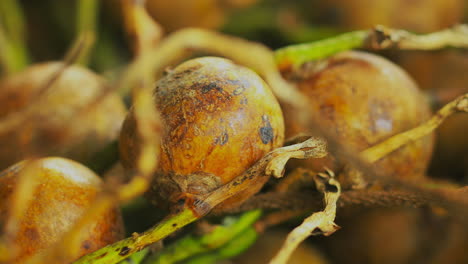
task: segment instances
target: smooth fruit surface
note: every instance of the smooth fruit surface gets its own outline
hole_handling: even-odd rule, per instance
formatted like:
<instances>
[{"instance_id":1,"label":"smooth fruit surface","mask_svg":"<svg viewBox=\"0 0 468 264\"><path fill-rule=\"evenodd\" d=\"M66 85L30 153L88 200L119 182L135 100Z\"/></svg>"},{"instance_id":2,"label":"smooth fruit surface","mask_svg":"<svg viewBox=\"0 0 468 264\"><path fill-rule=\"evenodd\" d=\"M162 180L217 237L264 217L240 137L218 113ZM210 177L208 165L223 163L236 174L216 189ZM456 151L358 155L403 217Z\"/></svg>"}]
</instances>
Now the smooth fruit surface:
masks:
<instances>
[{"instance_id":1,"label":"smooth fruit surface","mask_svg":"<svg viewBox=\"0 0 468 264\"><path fill-rule=\"evenodd\" d=\"M317 118L324 129L333 135L348 147L358 152L378 143L395 134L414 128L430 117L430 111L427 103L413 80L402 70L396 65L381 57L363 52L345 52L337 55L328 60L322 68L299 80L295 80L298 89L309 99L310 105L308 110ZM378 168L389 174L404 177L417 177L424 174L431 156L433 141L432 136L428 136L394 152L377 162ZM284 110L286 126L286 135L291 136L306 131L294 117L298 116L285 105ZM308 160L300 164L311 167L315 170L322 170L324 165L336 169L339 163L328 158L322 160Z\"/></svg>"},{"instance_id":2,"label":"smooth fruit surface","mask_svg":"<svg viewBox=\"0 0 468 264\"><path fill-rule=\"evenodd\" d=\"M65 66L59 62L50 62L31 66L21 72L0 81L0 124L5 120L19 114L27 114L27 118L21 122L0 133L0 169L3 169L31 155L56 155L74 159L81 162L89 160L94 153L101 149L117 137L126 112L123 102L118 95L111 93L103 96L106 85L103 79L87 69L77 66L67 66L54 82L50 85L52 79L57 72Z\"/></svg>"},{"instance_id":3,"label":"smooth fruit surface","mask_svg":"<svg viewBox=\"0 0 468 264\"><path fill-rule=\"evenodd\" d=\"M27 170L35 174L37 182L34 192L25 212L18 222L18 232L13 242L18 249L18 255L14 262L21 262L51 246L61 238L80 218L93 201L102 184L100 178L89 169L78 163L67 159L51 157L52 158L44 158L31 162L19 162L0 173L0 223L6 223L11 205L14 204L14 191L20 175ZM119 209L114 209L102 215L85 228L82 234L82 240L79 251L80 256L94 251L106 245L123 238L123 225Z\"/></svg>"}]
</instances>

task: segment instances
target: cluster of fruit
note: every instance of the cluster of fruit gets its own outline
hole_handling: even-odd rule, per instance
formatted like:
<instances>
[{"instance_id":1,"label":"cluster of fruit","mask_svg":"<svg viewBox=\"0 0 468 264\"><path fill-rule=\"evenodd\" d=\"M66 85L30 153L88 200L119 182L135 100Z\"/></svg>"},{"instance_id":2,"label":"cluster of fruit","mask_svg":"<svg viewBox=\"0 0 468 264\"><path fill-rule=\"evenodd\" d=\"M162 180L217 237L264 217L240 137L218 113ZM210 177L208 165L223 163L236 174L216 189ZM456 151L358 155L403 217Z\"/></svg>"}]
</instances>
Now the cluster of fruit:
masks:
<instances>
[{"instance_id":1,"label":"cluster of fruit","mask_svg":"<svg viewBox=\"0 0 468 264\"><path fill-rule=\"evenodd\" d=\"M49 62L30 66L24 70L0 79L0 171L0 221L7 241L12 250L10 261L23 262L57 243L67 230L76 223L93 202L97 194L105 188L99 176L82 164L89 164L104 148L117 140L119 145L120 162L129 174L137 169L142 138L138 134L138 119L132 106L128 110L123 100L102 77L81 66L58 62ZM313 128L306 127L294 107L277 99L267 83L252 70L227 59L218 57L200 57L186 61L168 71L154 84L153 99L163 125L158 156L146 158L158 160L158 166L147 194L150 201L160 208L171 210L183 200L206 195L229 182L248 169L269 152L284 145L285 139L301 134L310 134ZM308 101L308 108L299 110L310 112L322 129L357 153L400 133L419 125L431 117L431 106L416 83L404 69L383 57L362 51L349 51L336 54L309 68L305 67L298 72L282 74ZM429 135L406 145L375 163L375 169L395 178L417 180L424 179L433 153L434 135ZM78 255L81 256L124 238L124 226L118 206L98 217L83 231ZM326 167L340 174L348 162L328 154L325 158L291 162L289 169L301 167L320 172ZM232 196L215 208L220 211L238 206L260 191L264 187L262 182ZM170 30L185 26L185 20L175 20L172 14L157 13L163 5L172 5L164 1L149 1L157 17L173 26ZM226 1L233 6L249 5L256 1L232 1ZM185 5L185 1L171 1L178 10ZM218 6L218 1L204 1L208 7ZM29 192L29 201L22 201L23 192ZM203 16L208 21L219 19Z\"/></svg>"}]
</instances>

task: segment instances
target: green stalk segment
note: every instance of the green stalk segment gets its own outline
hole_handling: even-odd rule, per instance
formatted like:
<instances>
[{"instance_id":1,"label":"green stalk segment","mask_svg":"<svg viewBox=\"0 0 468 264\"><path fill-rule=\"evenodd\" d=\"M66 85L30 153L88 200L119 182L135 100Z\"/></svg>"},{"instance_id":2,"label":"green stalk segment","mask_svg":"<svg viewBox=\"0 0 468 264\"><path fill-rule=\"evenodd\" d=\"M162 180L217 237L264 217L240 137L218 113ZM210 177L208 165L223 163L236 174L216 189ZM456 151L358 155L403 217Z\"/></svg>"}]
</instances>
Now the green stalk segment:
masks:
<instances>
[{"instance_id":1,"label":"green stalk segment","mask_svg":"<svg viewBox=\"0 0 468 264\"><path fill-rule=\"evenodd\" d=\"M275 52L275 60L280 70L283 70L298 67L309 61L322 59L339 52L357 48L363 47L370 31L355 31L353 32L345 33L334 37L308 43L291 45L277 50Z\"/></svg>"},{"instance_id":2,"label":"green stalk segment","mask_svg":"<svg viewBox=\"0 0 468 264\"><path fill-rule=\"evenodd\" d=\"M130 255L143 249L151 244L164 238L181 228L197 220L197 217L192 210L185 208L184 210L174 215L169 217L147 231L140 235L136 235L120 241L100 249L90 254L83 256L72 264L86 264L90 263L97 264L113 264L130 257Z\"/></svg>"},{"instance_id":3,"label":"green stalk segment","mask_svg":"<svg viewBox=\"0 0 468 264\"><path fill-rule=\"evenodd\" d=\"M96 35L96 31L97 19L99 7L99 1L95 0L79 0L77 4L77 19L76 23L77 29L77 35L78 37L83 34L90 34L92 38L92 43L96 42L95 41ZM79 60L78 58L78 63L85 66L87 65L90 57L92 45L85 48L80 55Z\"/></svg>"},{"instance_id":4,"label":"green stalk segment","mask_svg":"<svg viewBox=\"0 0 468 264\"><path fill-rule=\"evenodd\" d=\"M5 73L9 74L20 71L29 64L29 55L27 49L25 38L25 29L24 16L18 0L1 0L0 5L0 63Z\"/></svg>"},{"instance_id":5,"label":"green stalk segment","mask_svg":"<svg viewBox=\"0 0 468 264\"><path fill-rule=\"evenodd\" d=\"M245 212L243 215L238 218L227 217L224 225L219 225L212 231L200 237L196 237L192 235L186 237L165 248L162 252L147 260L144 264L171 264L186 260L194 256L206 253L210 254L218 255L217 250L234 241L231 240L237 240L238 236L252 226L258 219L262 215L260 210Z\"/></svg>"},{"instance_id":6,"label":"green stalk segment","mask_svg":"<svg viewBox=\"0 0 468 264\"><path fill-rule=\"evenodd\" d=\"M234 238L225 245L219 249L208 253L197 256L186 261L183 263L190 264L213 264L217 263L222 260L230 259L241 254L251 246L256 240L258 235L256 231L253 227L249 227L240 234Z\"/></svg>"}]
</instances>

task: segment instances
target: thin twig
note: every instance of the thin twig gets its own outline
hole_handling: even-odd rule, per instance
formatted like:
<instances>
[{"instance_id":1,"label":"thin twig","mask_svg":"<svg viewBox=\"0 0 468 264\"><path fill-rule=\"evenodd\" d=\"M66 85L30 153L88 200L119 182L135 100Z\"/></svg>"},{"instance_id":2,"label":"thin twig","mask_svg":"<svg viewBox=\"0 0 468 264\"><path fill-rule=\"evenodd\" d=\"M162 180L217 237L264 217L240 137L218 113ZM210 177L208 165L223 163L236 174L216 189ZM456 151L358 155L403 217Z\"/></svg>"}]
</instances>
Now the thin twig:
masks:
<instances>
[{"instance_id":1,"label":"thin twig","mask_svg":"<svg viewBox=\"0 0 468 264\"><path fill-rule=\"evenodd\" d=\"M340 228L334 223L334 221L336 214L337 202L341 192L340 184L334 179L332 173L326 174L322 174L316 174L315 181L318 190L325 195L324 201L325 207L323 211L316 212L304 220L302 224L291 231L288 235L284 243L270 263L275 264L282 264L287 262L293 252L299 245L302 242L308 237L312 235L323 235L328 236Z\"/></svg>"},{"instance_id":2,"label":"thin twig","mask_svg":"<svg viewBox=\"0 0 468 264\"><path fill-rule=\"evenodd\" d=\"M89 45L80 53L80 57L79 57L76 62L84 66L87 65L90 58L90 54L92 50L92 44L94 44L96 37L96 31L97 19L99 8L100 1L94 0L79 0L77 3L77 18L76 22L77 36L83 35L87 35L91 41Z\"/></svg>"},{"instance_id":3,"label":"thin twig","mask_svg":"<svg viewBox=\"0 0 468 264\"><path fill-rule=\"evenodd\" d=\"M131 39L134 52L137 56L145 54L150 50L156 47L163 35L163 29L159 24L150 17L145 8L145 1L125 0L121 0L124 16L125 28L128 36Z\"/></svg>"},{"instance_id":4,"label":"thin twig","mask_svg":"<svg viewBox=\"0 0 468 264\"><path fill-rule=\"evenodd\" d=\"M360 153L361 157L371 163L375 162L397 149L413 141L423 137L431 133L448 117L457 112L468 112L468 93L464 94L465 95L460 96L440 109L433 117L421 125L408 131L398 134L380 143L365 150Z\"/></svg>"},{"instance_id":5,"label":"thin twig","mask_svg":"<svg viewBox=\"0 0 468 264\"><path fill-rule=\"evenodd\" d=\"M438 206L442 205L446 202L432 195L400 189L392 190L357 190L343 191L338 202L338 209L355 208L361 208L404 207L415 208L434 205ZM317 211L321 209L322 205L320 194L316 192L302 190L302 191L287 192L283 193L271 192L260 194L251 198L239 207L227 209L222 213L227 214L237 213L256 209L271 210ZM437 192L442 196L457 203L459 209L456 214L451 214L456 218L461 219L468 219L468 210L466 207L468 197L466 188L449 188L439 187Z\"/></svg>"},{"instance_id":6,"label":"thin twig","mask_svg":"<svg viewBox=\"0 0 468 264\"><path fill-rule=\"evenodd\" d=\"M62 239L57 245L36 258L27 263L43 263L47 262L54 263L61 263L70 261L76 259L80 241L79 239L81 231L87 224L91 222L99 215L120 203L127 201L139 195L148 189L151 177L157 166L159 154L159 144L162 127L151 94L151 87L147 83L142 81L141 84L146 85L138 89L134 97L134 110L137 121L137 131L138 135L141 140L140 152L137 161L137 172L130 182L118 187L105 185L107 189L100 193L91 207L84 215ZM113 181L108 178L108 182Z\"/></svg>"},{"instance_id":7,"label":"thin twig","mask_svg":"<svg viewBox=\"0 0 468 264\"><path fill-rule=\"evenodd\" d=\"M230 219L225 224L217 226L212 230L210 232L199 237L194 237L193 234L178 240L172 244L166 247L161 251L144 261L145 264L170 263L174 263L186 260L196 255L205 253L219 249L232 240L245 230L253 225L257 219L261 216L261 212L258 210L255 211L247 212L240 216L234 219Z\"/></svg>"},{"instance_id":8,"label":"thin twig","mask_svg":"<svg viewBox=\"0 0 468 264\"><path fill-rule=\"evenodd\" d=\"M290 152L298 153L302 151L302 158L308 158L317 155L323 157L323 146L318 145L314 138L312 138L301 143L286 147L276 149L268 153L250 168L230 182L203 197L193 197L193 199L188 199L178 212L168 217L159 224L140 235L125 239L103 248L85 256L74 262L74 264L89 263L94 263L98 264L107 263L115 263L126 258L132 253L139 251L151 244L160 240L175 231L190 223L195 221L209 213L215 207L227 199L249 188L259 188L272 176L266 173L266 169L269 164L278 160L282 160L281 156L284 155L291 157ZM123 255L119 250L125 249ZM317 148L317 152L313 152L313 148Z\"/></svg>"},{"instance_id":9,"label":"thin twig","mask_svg":"<svg viewBox=\"0 0 468 264\"><path fill-rule=\"evenodd\" d=\"M375 27L367 39L366 47L373 49L384 49L395 48L405 50L431 50L442 49L447 47L468 48L468 25L462 24L463 25L458 25L436 32L420 35L414 34L404 30L394 29L382 26Z\"/></svg>"}]
</instances>

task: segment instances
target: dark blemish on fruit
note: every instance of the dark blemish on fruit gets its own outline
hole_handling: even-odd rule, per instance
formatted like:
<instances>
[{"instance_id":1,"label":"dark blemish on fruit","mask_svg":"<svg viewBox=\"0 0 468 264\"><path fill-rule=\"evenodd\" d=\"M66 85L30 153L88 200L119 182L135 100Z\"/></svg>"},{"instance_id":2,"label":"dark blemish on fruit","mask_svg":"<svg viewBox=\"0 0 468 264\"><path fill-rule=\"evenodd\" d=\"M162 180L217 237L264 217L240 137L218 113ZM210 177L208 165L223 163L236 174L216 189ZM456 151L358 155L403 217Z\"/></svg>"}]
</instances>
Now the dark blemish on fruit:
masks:
<instances>
[{"instance_id":1,"label":"dark blemish on fruit","mask_svg":"<svg viewBox=\"0 0 468 264\"><path fill-rule=\"evenodd\" d=\"M221 92L223 90L222 87L218 86L218 84L211 82L213 83L206 84L202 86L201 90L203 94L205 94L213 90L216 90Z\"/></svg>"},{"instance_id":2,"label":"dark blemish on fruit","mask_svg":"<svg viewBox=\"0 0 468 264\"><path fill-rule=\"evenodd\" d=\"M263 144L268 144L272 142L273 142L274 136L273 128L272 127L268 119L268 116L264 115L263 117L262 115L263 125L259 130L260 136Z\"/></svg>"},{"instance_id":3,"label":"dark blemish on fruit","mask_svg":"<svg viewBox=\"0 0 468 264\"><path fill-rule=\"evenodd\" d=\"M335 108L333 104L323 104L321 105L320 106L320 112L321 116L325 119L334 120L335 110Z\"/></svg>"},{"instance_id":4,"label":"dark blemish on fruit","mask_svg":"<svg viewBox=\"0 0 468 264\"><path fill-rule=\"evenodd\" d=\"M174 223L172 225L173 228L177 227L177 225L178 224Z\"/></svg>"},{"instance_id":5,"label":"dark blemish on fruit","mask_svg":"<svg viewBox=\"0 0 468 264\"><path fill-rule=\"evenodd\" d=\"M131 249L126 246L124 247L123 247L119 253L120 256L124 256L128 254L129 254Z\"/></svg>"},{"instance_id":6,"label":"dark blemish on fruit","mask_svg":"<svg viewBox=\"0 0 468 264\"><path fill-rule=\"evenodd\" d=\"M115 251L117 252L121 250L121 248L116 248Z\"/></svg>"},{"instance_id":7,"label":"dark blemish on fruit","mask_svg":"<svg viewBox=\"0 0 468 264\"><path fill-rule=\"evenodd\" d=\"M34 228L28 228L26 229L25 229L24 233L26 237L27 237L29 241L34 241L39 239L39 235L38 231Z\"/></svg>"},{"instance_id":8,"label":"dark blemish on fruit","mask_svg":"<svg viewBox=\"0 0 468 264\"><path fill-rule=\"evenodd\" d=\"M107 254L107 252L104 253L97 257L97 259L100 259L106 256Z\"/></svg>"},{"instance_id":9,"label":"dark blemish on fruit","mask_svg":"<svg viewBox=\"0 0 468 264\"><path fill-rule=\"evenodd\" d=\"M216 138L214 144L217 145L223 146L224 145L228 142L229 138L229 136L227 132L225 130L222 135Z\"/></svg>"},{"instance_id":10,"label":"dark blemish on fruit","mask_svg":"<svg viewBox=\"0 0 468 264\"><path fill-rule=\"evenodd\" d=\"M83 248L87 250L91 249L92 245L92 244L89 240L85 240L82 245Z\"/></svg>"}]
</instances>

